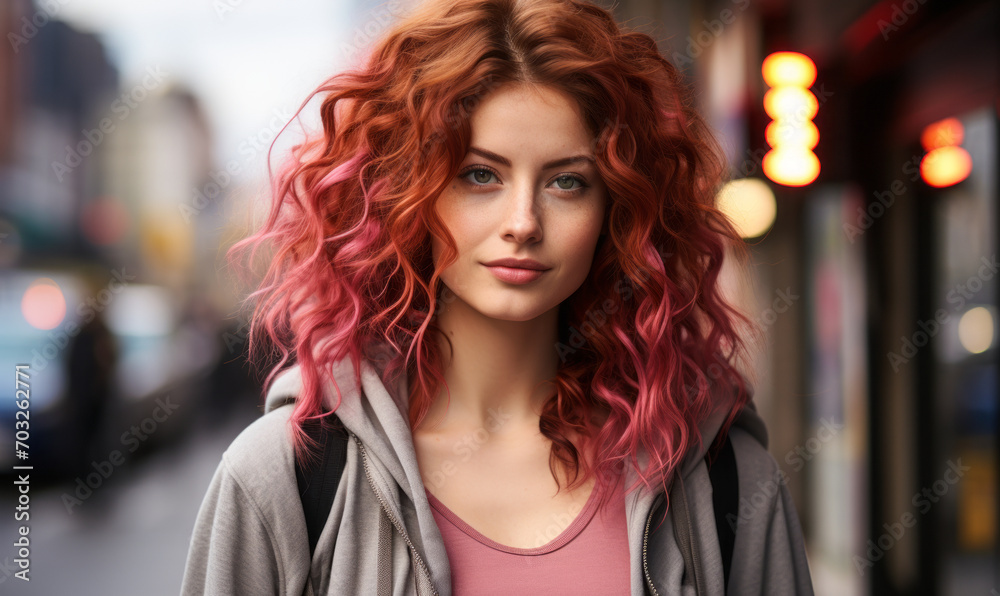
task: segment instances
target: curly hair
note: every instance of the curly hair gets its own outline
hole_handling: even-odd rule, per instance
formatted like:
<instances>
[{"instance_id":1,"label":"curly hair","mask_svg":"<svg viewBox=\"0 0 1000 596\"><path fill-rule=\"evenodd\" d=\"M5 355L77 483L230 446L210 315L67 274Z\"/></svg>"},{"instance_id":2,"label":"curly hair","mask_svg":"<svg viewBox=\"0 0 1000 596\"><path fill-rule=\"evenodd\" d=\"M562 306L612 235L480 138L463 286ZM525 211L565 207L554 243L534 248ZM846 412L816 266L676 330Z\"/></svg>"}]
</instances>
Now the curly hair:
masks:
<instances>
[{"instance_id":1,"label":"curly hair","mask_svg":"<svg viewBox=\"0 0 1000 596\"><path fill-rule=\"evenodd\" d=\"M606 227L585 283L559 306L557 390L544 406L539 429L551 441L550 470L561 462L573 472L572 489L593 476L605 486L619 478L625 464L634 466L640 483L666 482L691 447L702 442L698 425L721 406L713 382L731 393L724 431L752 396L751 382L735 364L761 330L724 298L719 277L726 254L746 260L746 248L732 224L715 206L715 196L729 174L724 153L697 111L679 70L661 55L651 36L621 27L604 8L579 0L432 0L421 4L387 31L360 63L328 79L308 96L324 93L320 111L323 131L298 143L271 176L270 210L259 230L230 249L230 257L267 244L274 250L260 285L245 301L255 303L249 332L251 357L264 351L263 343L282 356L265 381L266 388L286 365L299 364L304 384L291 417L296 457L308 459L311 442L302 427L306 420L324 418L322 372L349 354L360 379L360 361L388 349L383 381L408 374L409 424L417 428L444 382L435 321L440 305L441 273L458 254L452 238L434 210L435 201L456 174L470 144L470 116L483 98L501 84L522 83L555 87L577 100L593 137L594 156L608 193ZM431 233L450 247L436 269L430 254ZM592 467L568 438L577 431L593 451ZM638 459L641 451L649 455L646 467Z\"/></svg>"}]
</instances>

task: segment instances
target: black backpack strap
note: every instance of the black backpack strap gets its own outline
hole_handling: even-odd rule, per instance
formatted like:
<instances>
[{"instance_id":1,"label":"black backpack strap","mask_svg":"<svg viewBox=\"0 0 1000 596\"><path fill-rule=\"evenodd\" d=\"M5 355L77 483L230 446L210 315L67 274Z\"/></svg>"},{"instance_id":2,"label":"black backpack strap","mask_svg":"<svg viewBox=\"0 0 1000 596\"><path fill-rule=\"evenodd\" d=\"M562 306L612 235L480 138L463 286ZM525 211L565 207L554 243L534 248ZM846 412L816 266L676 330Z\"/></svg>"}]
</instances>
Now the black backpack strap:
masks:
<instances>
[{"instance_id":1,"label":"black backpack strap","mask_svg":"<svg viewBox=\"0 0 1000 596\"><path fill-rule=\"evenodd\" d=\"M296 458L295 465L296 479L305 517L311 557L315 550L320 535L329 515L346 462L347 443L348 435L339 418L332 414L327 417L327 421L307 420L303 426L304 431L318 443L321 456L314 464L304 467Z\"/></svg>"},{"instance_id":2,"label":"black backpack strap","mask_svg":"<svg viewBox=\"0 0 1000 596\"><path fill-rule=\"evenodd\" d=\"M713 506L724 571L724 585L728 588L733 553L735 541L736 524L729 521L738 519L737 515L739 498L738 474L734 451L729 437L728 432L713 462L706 456L713 492Z\"/></svg>"}]
</instances>

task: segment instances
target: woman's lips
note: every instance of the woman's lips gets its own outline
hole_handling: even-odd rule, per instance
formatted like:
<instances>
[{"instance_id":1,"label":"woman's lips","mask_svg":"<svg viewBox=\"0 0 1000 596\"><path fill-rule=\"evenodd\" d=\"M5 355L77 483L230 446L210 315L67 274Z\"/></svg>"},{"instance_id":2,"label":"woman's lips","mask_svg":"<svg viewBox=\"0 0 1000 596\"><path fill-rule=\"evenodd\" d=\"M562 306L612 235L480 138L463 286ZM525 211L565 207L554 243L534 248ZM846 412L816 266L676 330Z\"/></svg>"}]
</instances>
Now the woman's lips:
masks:
<instances>
[{"instance_id":1,"label":"woman's lips","mask_svg":"<svg viewBox=\"0 0 1000 596\"><path fill-rule=\"evenodd\" d=\"M487 266L491 273L501 281L514 284L525 284L534 281L543 275L546 271L500 266Z\"/></svg>"}]
</instances>

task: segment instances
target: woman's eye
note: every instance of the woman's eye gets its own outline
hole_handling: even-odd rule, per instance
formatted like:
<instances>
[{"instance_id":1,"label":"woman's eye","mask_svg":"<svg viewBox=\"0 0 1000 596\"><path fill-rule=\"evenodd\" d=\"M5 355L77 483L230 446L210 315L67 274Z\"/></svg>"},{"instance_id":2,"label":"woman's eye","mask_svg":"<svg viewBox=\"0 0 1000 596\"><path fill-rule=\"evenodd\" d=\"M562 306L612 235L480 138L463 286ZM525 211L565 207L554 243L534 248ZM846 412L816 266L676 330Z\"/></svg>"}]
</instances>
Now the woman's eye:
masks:
<instances>
[{"instance_id":1,"label":"woman's eye","mask_svg":"<svg viewBox=\"0 0 1000 596\"><path fill-rule=\"evenodd\" d=\"M467 170L458 177L465 179L474 186L483 186L491 183L491 180L497 180L497 175L493 170L481 167L475 167ZM553 182L559 190L574 192L581 192L589 186L585 181L577 176L568 174L557 177ZM575 182L578 186L573 186Z\"/></svg>"},{"instance_id":2,"label":"woman's eye","mask_svg":"<svg viewBox=\"0 0 1000 596\"><path fill-rule=\"evenodd\" d=\"M582 180L574 176L569 175L565 175L556 179L556 184L563 190L577 190L584 187L585 185ZM575 182L580 183L580 187L574 189L571 185Z\"/></svg>"},{"instance_id":3,"label":"woman's eye","mask_svg":"<svg viewBox=\"0 0 1000 596\"><path fill-rule=\"evenodd\" d=\"M481 168L469 169L459 177L468 179L469 176L472 175L472 180L474 184L479 185L489 184L490 178L495 175L492 171Z\"/></svg>"},{"instance_id":4,"label":"woman's eye","mask_svg":"<svg viewBox=\"0 0 1000 596\"><path fill-rule=\"evenodd\" d=\"M487 170L475 170L472 172L474 175L474 179L478 182L484 184L488 183L493 175L493 173Z\"/></svg>"}]
</instances>

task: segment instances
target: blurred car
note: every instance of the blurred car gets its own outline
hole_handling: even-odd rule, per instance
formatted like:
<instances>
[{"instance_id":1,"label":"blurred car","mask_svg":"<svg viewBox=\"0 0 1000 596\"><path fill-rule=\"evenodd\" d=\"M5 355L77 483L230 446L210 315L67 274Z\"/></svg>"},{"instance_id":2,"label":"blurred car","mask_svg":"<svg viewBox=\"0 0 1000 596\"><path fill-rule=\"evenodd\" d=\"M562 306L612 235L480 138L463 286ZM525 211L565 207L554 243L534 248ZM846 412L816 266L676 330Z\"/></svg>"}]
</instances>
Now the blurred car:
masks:
<instances>
[{"instance_id":1,"label":"blurred car","mask_svg":"<svg viewBox=\"0 0 1000 596\"><path fill-rule=\"evenodd\" d=\"M32 465L35 478L61 480L91 471L88 467L106 460L115 449L126 458L131 454L179 434L197 411L194 405L203 395L208 377L219 358L220 343L212 329L184 324L177 300L165 287L136 283L118 270L99 289L81 273L38 270L0 270L0 368L8 375L0 401L0 470L9 475L15 465ZM15 394L15 366L28 365L21 378L30 388L27 414L19 414ZM26 457L20 458L14 442L23 437L28 449L19 449ZM28 421L15 428L16 420ZM16 430L28 431L16 437Z\"/></svg>"}]
</instances>

